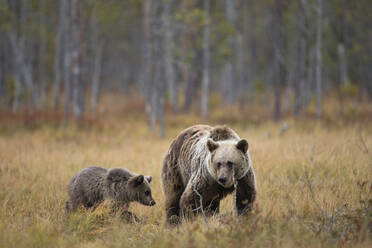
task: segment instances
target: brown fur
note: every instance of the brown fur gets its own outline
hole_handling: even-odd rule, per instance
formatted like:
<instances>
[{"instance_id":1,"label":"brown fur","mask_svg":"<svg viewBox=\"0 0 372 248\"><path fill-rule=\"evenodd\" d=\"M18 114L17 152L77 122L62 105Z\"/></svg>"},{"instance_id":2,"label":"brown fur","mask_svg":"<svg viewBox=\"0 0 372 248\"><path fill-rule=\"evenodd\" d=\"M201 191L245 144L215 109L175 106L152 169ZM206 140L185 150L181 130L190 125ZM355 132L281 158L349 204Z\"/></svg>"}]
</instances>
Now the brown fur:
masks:
<instances>
[{"instance_id":1,"label":"brown fur","mask_svg":"<svg viewBox=\"0 0 372 248\"><path fill-rule=\"evenodd\" d=\"M133 216L126 219L137 219L134 214L127 211L131 202L136 201L144 205L151 206L155 205L155 201L152 197L150 183L153 180L151 176L138 175L128 170L121 168L106 169L100 167L92 166L82 170L73 176L68 186L68 193L71 201L66 202L66 210L70 212L77 210L78 206L83 206L87 208L94 208L96 207L105 200L110 201L113 211L122 210L123 217Z\"/></svg>"},{"instance_id":2,"label":"brown fur","mask_svg":"<svg viewBox=\"0 0 372 248\"><path fill-rule=\"evenodd\" d=\"M173 141L164 159L162 174L163 189L165 194L165 205L167 216L167 220L169 224L175 224L179 222L181 216L189 217L199 206L199 198L195 191L202 195L204 209L209 213L214 213L219 211L219 204L221 199L233 192L234 188L232 182L232 173L236 173L234 177L238 179L237 194L237 206L239 214L244 214L251 209L256 193L256 188L254 172L250 162L248 150L242 151L238 149L248 149L247 141L239 142L240 139L236 132L226 126L219 126L213 127L205 125L197 125L186 129L179 134ZM222 178L226 179L225 184L218 182ZM233 163L233 169L226 164ZM216 168L218 163L221 168ZM244 146L238 146L238 142Z\"/></svg>"}]
</instances>

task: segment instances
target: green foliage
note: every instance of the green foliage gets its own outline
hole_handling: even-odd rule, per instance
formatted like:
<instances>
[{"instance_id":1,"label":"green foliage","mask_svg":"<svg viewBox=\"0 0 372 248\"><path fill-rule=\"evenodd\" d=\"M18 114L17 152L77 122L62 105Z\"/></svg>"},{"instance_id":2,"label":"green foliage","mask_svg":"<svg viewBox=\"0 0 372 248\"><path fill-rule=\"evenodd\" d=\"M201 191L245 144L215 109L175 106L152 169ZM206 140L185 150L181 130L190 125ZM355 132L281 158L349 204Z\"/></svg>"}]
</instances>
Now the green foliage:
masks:
<instances>
[{"instance_id":1,"label":"green foliage","mask_svg":"<svg viewBox=\"0 0 372 248\"><path fill-rule=\"evenodd\" d=\"M257 93L261 93L262 94L265 90L265 82L261 80L257 81L255 89L256 89Z\"/></svg>"},{"instance_id":2,"label":"green foliage","mask_svg":"<svg viewBox=\"0 0 372 248\"><path fill-rule=\"evenodd\" d=\"M96 17L97 23L102 32L109 32L113 30L114 26L119 23L119 22L122 17L122 10L119 5L115 3L111 1L112 2L102 1L96 1L96 4L94 5L93 14Z\"/></svg>"},{"instance_id":3,"label":"green foliage","mask_svg":"<svg viewBox=\"0 0 372 248\"><path fill-rule=\"evenodd\" d=\"M12 75L8 75L5 80L5 84L6 90L8 94L8 99L9 97L10 102L13 102L15 95L15 79Z\"/></svg>"},{"instance_id":4,"label":"green foliage","mask_svg":"<svg viewBox=\"0 0 372 248\"><path fill-rule=\"evenodd\" d=\"M232 56L233 52L229 46L228 43L229 39L231 39L235 37L236 33L236 31L234 27L230 24L223 20L217 23L216 30L215 29L217 35L215 37L216 40L219 40L217 50L217 57L222 58L220 59L225 60L227 58Z\"/></svg>"},{"instance_id":5,"label":"green foliage","mask_svg":"<svg viewBox=\"0 0 372 248\"><path fill-rule=\"evenodd\" d=\"M350 96L352 97L357 95L358 93L358 86L355 84L353 84L349 82L347 82L347 83L341 86L341 92L343 96Z\"/></svg>"},{"instance_id":6,"label":"green foliage","mask_svg":"<svg viewBox=\"0 0 372 248\"><path fill-rule=\"evenodd\" d=\"M210 85L213 90L223 92L222 73L227 60L232 60L236 80L245 81L246 74L252 74L256 94L269 92L270 97L271 86L270 77L272 73L273 46L276 41L272 40L273 22L273 14L278 3L280 16L281 68L283 70L283 88L289 76L293 76L297 61L297 47L299 2L304 4L304 61L306 73L312 64L310 60L315 46L316 14L317 0L303 1L292 0L284 1L271 0L253 1L234 1L234 23L227 22L226 1L211 1L208 21L203 8L203 1L189 0L178 1L166 0L153 0L151 14L153 38L158 36L164 39L165 31L158 28L163 19L164 2L168 4L170 16L170 27L172 32L171 51L176 79L180 89L184 89L182 65L188 65L196 81L201 81L200 73L202 64L203 32L206 25L210 23L210 67L212 75ZM121 81L127 80L126 85L135 85L136 89L143 90L141 69L143 64L144 38L143 29L145 0L80 0L81 11L80 15L82 47L82 68L85 87L89 90L97 47L103 47L103 66L102 89L111 89L108 84L122 87ZM369 69L372 65L370 28L372 8L370 0L347 1L343 0L324 1L323 38L322 48L323 82L324 96L338 86L340 65L337 44L344 44L347 64L347 75L351 81L341 89L343 95L353 97L357 96L370 75ZM48 98L51 94L55 69L56 41L58 37L59 19L61 1L39 0L18 1L14 0L0 0L0 17L1 49L6 50L6 75L7 99L14 99L15 88L13 66L13 58L7 50L11 48L6 35L13 34L20 46L24 46L24 61L29 65L36 92L43 88L38 81L39 64L45 67ZM20 98L29 98L31 87L24 85ZM45 54L39 54L41 44L45 46ZM128 77L120 69L127 65ZM200 83L196 83L195 96L200 89ZM314 89L314 82L309 82L311 86L303 90ZM61 48L61 53L65 53L66 48ZM242 38L242 43L238 42L237 38ZM289 87L294 88L290 81ZM243 73L238 72L242 67Z\"/></svg>"},{"instance_id":7,"label":"green foliage","mask_svg":"<svg viewBox=\"0 0 372 248\"><path fill-rule=\"evenodd\" d=\"M0 0L0 31L11 31L12 25L12 20L13 16L6 3L5 4L6 0Z\"/></svg>"}]
</instances>

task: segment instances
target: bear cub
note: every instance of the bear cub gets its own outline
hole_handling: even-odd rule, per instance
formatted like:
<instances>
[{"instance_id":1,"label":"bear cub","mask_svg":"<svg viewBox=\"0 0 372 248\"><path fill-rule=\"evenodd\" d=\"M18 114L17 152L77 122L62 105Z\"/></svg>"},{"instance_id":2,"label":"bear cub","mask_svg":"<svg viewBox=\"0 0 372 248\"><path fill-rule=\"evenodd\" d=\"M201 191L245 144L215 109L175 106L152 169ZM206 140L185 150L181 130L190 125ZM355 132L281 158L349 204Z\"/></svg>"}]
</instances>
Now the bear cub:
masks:
<instances>
[{"instance_id":1,"label":"bear cub","mask_svg":"<svg viewBox=\"0 0 372 248\"><path fill-rule=\"evenodd\" d=\"M87 208L95 207L105 200L109 200L116 209L120 209L127 210L129 207L129 203L135 201L147 206L154 206L156 203L152 196L150 185L152 178L151 176L138 175L125 169L120 168L106 169L99 167L89 167L82 170L73 176L68 186L68 193L70 201L66 202L66 207L67 211L74 211L81 205ZM132 213L125 211L128 214L132 215L133 218L137 219Z\"/></svg>"}]
</instances>

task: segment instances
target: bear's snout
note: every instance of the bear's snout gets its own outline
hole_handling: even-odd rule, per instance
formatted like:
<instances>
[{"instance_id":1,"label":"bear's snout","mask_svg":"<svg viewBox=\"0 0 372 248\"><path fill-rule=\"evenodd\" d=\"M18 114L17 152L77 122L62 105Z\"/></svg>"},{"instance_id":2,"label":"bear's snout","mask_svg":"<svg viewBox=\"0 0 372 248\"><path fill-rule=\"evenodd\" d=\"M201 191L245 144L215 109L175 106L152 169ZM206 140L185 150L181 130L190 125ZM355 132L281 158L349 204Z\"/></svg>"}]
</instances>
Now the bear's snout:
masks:
<instances>
[{"instance_id":1,"label":"bear's snout","mask_svg":"<svg viewBox=\"0 0 372 248\"><path fill-rule=\"evenodd\" d=\"M227 180L225 177L221 177L217 180L222 184L225 184Z\"/></svg>"},{"instance_id":2,"label":"bear's snout","mask_svg":"<svg viewBox=\"0 0 372 248\"><path fill-rule=\"evenodd\" d=\"M149 204L149 206L153 206L157 204L156 203L154 200L151 200Z\"/></svg>"}]
</instances>

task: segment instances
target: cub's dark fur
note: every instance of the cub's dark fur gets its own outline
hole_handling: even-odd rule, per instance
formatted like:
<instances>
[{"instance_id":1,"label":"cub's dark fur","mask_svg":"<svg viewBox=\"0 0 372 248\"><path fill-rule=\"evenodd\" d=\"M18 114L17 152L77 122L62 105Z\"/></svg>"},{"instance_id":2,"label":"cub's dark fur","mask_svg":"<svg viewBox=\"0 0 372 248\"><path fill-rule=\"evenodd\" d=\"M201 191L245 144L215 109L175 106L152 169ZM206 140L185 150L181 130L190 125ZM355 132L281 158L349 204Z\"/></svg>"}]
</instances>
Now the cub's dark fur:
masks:
<instances>
[{"instance_id":1,"label":"cub's dark fur","mask_svg":"<svg viewBox=\"0 0 372 248\"><path fill-rule=\"evenodd\" d=\"M68 192L70 201L66 203L66 209L69 211L74 211L81 205L87 208L94 207L105 200L111 201L116 208L123 208L128 209L130 202L136 201L144 205L151 206L155 205L155 201L152 197L150 185L152 178L151 176L138 175L125 169L119 168L109 169L109 170L99 167L88 167L74 175L68 186Z\"/></svg>"}]
</instances>

